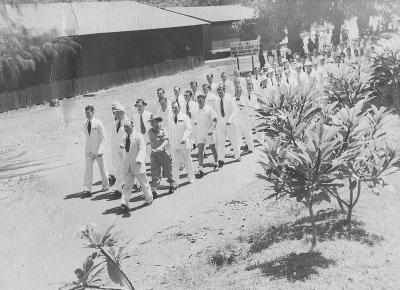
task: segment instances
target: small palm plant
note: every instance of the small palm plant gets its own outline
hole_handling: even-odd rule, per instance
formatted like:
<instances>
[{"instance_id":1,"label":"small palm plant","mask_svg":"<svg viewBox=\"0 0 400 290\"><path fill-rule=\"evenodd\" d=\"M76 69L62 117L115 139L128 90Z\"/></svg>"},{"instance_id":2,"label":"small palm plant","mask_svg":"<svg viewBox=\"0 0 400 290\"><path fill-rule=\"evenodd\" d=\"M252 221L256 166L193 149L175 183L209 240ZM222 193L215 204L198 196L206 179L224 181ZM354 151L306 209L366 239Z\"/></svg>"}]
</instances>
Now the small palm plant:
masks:
<instances>
[{"instance_id":1,"label":"small palm plant","mask_svg":"<svg viewBox=\"0 0 400 290\"><path fill-rule=\"evenodd\" d=\"M133 290L134 286L121 267L121 262L130 257L126 252L126 248L130 241L123 243L119 241L117 233L111 233L115 225L113 224L103 232L97 231L93 225L89 225L79 230L78 234L83 241L85 247L95 250L92 254L87 257L82 268L76 268L75 273L77 280L73 282L64 284L60 289L76 290L91 289L118 290L128 289ZM101 274L106 267L107 273L111 281L124 287L106 287L102 281Z\"/></svg>"}]
</instances>

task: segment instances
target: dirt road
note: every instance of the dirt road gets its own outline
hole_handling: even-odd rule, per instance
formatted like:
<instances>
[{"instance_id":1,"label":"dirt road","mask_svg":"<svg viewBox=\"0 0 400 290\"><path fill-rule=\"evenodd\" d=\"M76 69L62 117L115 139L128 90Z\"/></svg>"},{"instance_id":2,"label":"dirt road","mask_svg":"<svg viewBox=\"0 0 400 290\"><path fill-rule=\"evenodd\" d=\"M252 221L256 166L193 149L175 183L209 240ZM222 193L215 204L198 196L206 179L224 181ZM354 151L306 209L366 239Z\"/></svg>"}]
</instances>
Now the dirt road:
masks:
<instances>
[{"instance_id":1,"label":"dirt road","mask_svg":"<svg viewBox=\"0 0 400 290\"><path fill-rule=\"evenodd\" d=\"M121 215L117 208L120 202L109 193L97 192L91 199L81 199L80 195L84 165L84 140L82 132L83 109L86 104L93 104L98 118L104 121L109 132L112 121L111 104L117 100L127 106L129 116L133 113L135 99L141 97L147 99L151 110L156 105L155 91L159 87L165 87L172 94L172 86L177 84L187 89L190 80L204 81L203 76L211 69L203 67L192 71L119 87L93 98L80 97L63 101L61 107L53 108L42 106L7 113L0 116L0 131L1 135L0 152L2 157L0 161L0 193L1 243L0 256L6 268L0 271L0 289L57 289L51 283L73 279L73 270L80 265L87 251L80 248L80 243L74 236L75 229L91 222L108 225L115 220L118 229L122 229L127 236L133 239L133 243L143 242L156 232L175 224L205 210L219 202L232 199L239 190L255 180L255 174L259 168L257 164L257 152L244 157L241 163L233 163L226 166L218 173L211 173L192 185L184 185L173 195L165 195L161 191L161 197L148 207L142 207L143 200L138 192L131 203L132 212L128 215ZM232 72L231 66L212 70L217 74L223 69ZM95 167L95 181L100 179ZM97 185L93 190L100 190L102 185ZM111 162L107 153L107 163Z\"/></svg>"}]
</instances>

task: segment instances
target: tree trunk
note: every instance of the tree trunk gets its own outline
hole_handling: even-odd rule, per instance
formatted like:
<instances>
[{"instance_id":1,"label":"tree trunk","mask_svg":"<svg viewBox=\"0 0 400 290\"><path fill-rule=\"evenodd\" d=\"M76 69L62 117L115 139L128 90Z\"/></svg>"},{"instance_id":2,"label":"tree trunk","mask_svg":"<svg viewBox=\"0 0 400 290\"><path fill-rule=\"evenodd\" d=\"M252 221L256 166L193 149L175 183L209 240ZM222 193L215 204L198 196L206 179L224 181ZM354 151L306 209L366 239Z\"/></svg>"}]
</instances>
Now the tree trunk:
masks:
<instances>
[{"instance_id":1,"label":"tree trunk","mask_svg":"<svg viewBox=\"0 0 400 290\"><path fill-rule=\"evenodd\" d=\"M341 24L338 22L336 22L332 31L332 39L331 37L332 46L338 46L340 44L341 30Z\"/></svg>"},{"instance_id":2,"label":"tree trunk","mask_svg":"<svg viewBox=\"0 0 400 290\"><path fill-rule=\"evenodd\" d=\"M312 205L310 197L306 197L306 201L309 212L311 224L312 234L312 245L310 251L311 252L313 251L315 246L316 246L317 240L317 236L316 225L315 216L313 210L313 205Z\"/></svg>"},{"instance_id":3,"label":"tree trunk","mask_svg":"<svg viewBox=\"0 0 400 290\"><path fill-rule=\"evenodd\" d=\"M348 228L348 231L352 230L351 229L351 221L352 213L354 205L353 203L354 195L354 189L352 185L352 180L353 179L349 178L349 187L350 197L349 204L347 212L346 224Z\"/></svg>"},{"instance_id":4,"label":"tree trunk","mask_svg":"<svg viewBox=\"0 0 400 290\"><path fill-rule=\"evenodd\" d=\"M288 34L288 47L292 52L296 52L300 54L304 54L304 45L303 41L300 36L300 27L297 23L293 22L294 23L289 23L287 28Z\"/></svg>"},{"instance_id":5,"label":"tree trunk","mask_svg":"<svg viewBox=\"0 0 400 290\"><path fill-rule=\"evenodd\" d=\"M336 199L340 208L340 210L342 213L346 212L344 207L343 204L342 200L338 197L336 197Z\"/></svg>"}]
</instances>

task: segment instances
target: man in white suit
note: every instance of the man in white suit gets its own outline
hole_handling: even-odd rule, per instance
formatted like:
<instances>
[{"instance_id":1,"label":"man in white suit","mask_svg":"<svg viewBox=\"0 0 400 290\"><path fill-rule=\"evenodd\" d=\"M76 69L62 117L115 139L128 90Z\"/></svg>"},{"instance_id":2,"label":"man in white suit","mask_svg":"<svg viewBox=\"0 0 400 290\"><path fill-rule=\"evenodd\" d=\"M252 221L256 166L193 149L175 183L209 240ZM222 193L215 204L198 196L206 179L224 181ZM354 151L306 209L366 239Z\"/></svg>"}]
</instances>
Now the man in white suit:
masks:
<instances>
[{"instance_id":1,"label":"man in white suit","mask_svg":"<svg viewBox=\"0 0 400 290\"><path fill-rule=\"evenodd\" d=\"M146 145L143 136L135 130L133 121L127 119L124 124L124 129L126 134L120 147L125 151L125 154L123 164L123 168L125 183L122 194L121 201L121 209L125 211L129 211L129 202L135 177L139 182L145 198L145 204L150 205L153 200L150 185L147 179L145 166L146 152Z\"/></svg>"},{"instance_id":2,"label":"man in white suit","mask_svg":"<svg viewBox=\"0 0 400 290\"><path fill-rule=\"evenodd\" d=\"M189 183L194 183L195 177L194 170L190 153L191 151L191 147L190 136L192 132L191 122L188 116L180 111L179 102L172 102L173 118L173 126L172 149L173 147L172 155L172 159L173 175L177 182L179 181L179 167L181 159L185 163L188 175Z\"/></svg>"},{"instance_id":3,"label":"man in white suit","mask_svg":"<svg viewBox=\"0 0 400 290\"><path fill-rule=\"evenodd\" d=\"M113 124L112 128L111 141L112 163L112 171L115 175L116 180L114 186L114 190L116 194L122 194L122 188L124 184L123 163L124 153L120 146L121 143L125 135L125 132L123 127L126 119L125 116L125 109L122 105L118 104L114 108L113 112L116 119Z\"/></svg>"},{"instance_id":4,"label":"man in white suit","mask_svg":"<svg viewBox=\"0 0 400 290\"><path fill-rule=\"evenodd\" d=\"M93 164L95 160L97 161L99 168L102 180L102 190L106 192L109 188L108 175L105 167L103 153L104 155L104 145L106 137L104 126L101 121L94 117L94 107L90 105L85 107L85 112L87 119L83 124L84 133L86 137L85 155L86 165L84 177L84 184L83 195L88 198L91 194L92 185L93 181Z\"/></svg>"},{"instance_id":5,"label":"man in white suit","mask_svg":"<svg viewBox=\"0 0 400 290\"><path fill-rule=\"evenodd\" d=\"M237 112L235 101L231 96L225 93L225 86L222 82L218 87L217 92L219 97L219 101L217 103L217 131L216 138L218 157L219 159L218 164L220 168L223 167L225 158L225 144L227 135L228 135L234 152L234 157L236 161L240 161L240 149L237 126L234 122Z\"/></svg>"},{"instance_id":6,"label":"man in white suit","mask_svg":"<svg viewBox=\"0 0 400 290\"><path fill-rule=\"evenodd\" d=\"M240 84L235 87L235 99L237 107L237 111L236 122L238 129L239 143L243 136L245 138L246 144L243 149L252 152L254 151L254 147L252 129L250 117L251 109L251 105L250 100L244 93L243 95L243 90Z\"/></svg>"}]
</instances>

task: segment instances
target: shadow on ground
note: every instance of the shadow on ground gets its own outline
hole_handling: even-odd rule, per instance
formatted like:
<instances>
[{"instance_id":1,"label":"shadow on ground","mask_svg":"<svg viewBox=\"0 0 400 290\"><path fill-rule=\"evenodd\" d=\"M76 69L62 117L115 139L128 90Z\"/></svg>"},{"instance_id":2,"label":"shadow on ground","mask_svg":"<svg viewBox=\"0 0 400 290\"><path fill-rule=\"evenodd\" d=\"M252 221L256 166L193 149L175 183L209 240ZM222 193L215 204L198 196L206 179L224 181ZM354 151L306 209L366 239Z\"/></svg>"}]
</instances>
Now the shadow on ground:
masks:
<instances>
[{"instance_id":1,"label":"shadow on ground","mask_svg":"<svg viewBox=\"0 0 400 290\"><path fill-rule=\"evenodd\" d=\"M357 241L368 246L373 246L383 240L383 237L369 233L363 228L363 223L354 219L352 222L352 229L347 232L347 227L344 223L344 216L337 210L326 210L328 211L320 212L317 216L317 236L319 242L338 239L345 239L353 241ZM273 226L265 231L259 232L249 237L248 242L251 244L250 249L250 253L255 253L260 252L274 244L287 240L299 240L303 239L305 235L311 235L312 233L309 217L305 217L300 219L293 223L286 223L277 227Z\"/></svg>"},{"instance_id":2,"label":"shadow on ground","mask_svg":"<svg viewBox=\"0 0 400 290\"><path fill-rule=\"evenodd\" d=\"M304 281L308 279L311 275L318 275L318 268L327 268L330 266L335 264L334 260L323 257L320 252L309 252L307 253L299 253L301 254L292 253L286 256L275 259L275 260L252 266L247 267L246 270L249 271L259 269L263 275L270 277L274 279L286 279L292 282L299 281Z\"/></svg>"}]
</instances>

